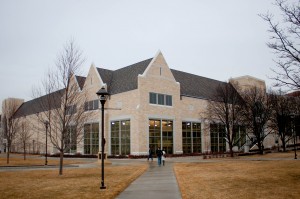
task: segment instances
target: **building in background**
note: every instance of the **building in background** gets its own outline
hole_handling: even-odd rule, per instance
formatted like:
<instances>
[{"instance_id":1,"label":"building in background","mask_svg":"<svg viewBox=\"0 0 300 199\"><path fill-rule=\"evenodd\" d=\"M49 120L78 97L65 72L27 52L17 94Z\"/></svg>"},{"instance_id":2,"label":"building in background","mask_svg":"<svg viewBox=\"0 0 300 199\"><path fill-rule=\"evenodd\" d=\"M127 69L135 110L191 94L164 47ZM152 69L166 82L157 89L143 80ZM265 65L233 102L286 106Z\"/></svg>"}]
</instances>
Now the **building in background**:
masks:
<instances>
[{"instance_id":1,"label":"building in background","mask_svg":"<svg viewBox=\"0 0 300 199\"><path fill-rule=\"evenodd\" d=\"M92 65L89 70L87 77L74 76L73 80L78 86L79 92L86 95L88 100L85 105L85 111L94 113L84 125L83 137L82 141L65 153L97 154L100 150L100 130L101 122L100 103L96 93L103 85L110 95L106 103L104 131L106 141L105 150L109 155L147 155L150 146L154 151L159 147L164 148L168 154L198 153L213 152L223 152L229 150L224 137L225 126L212 123L199 114L206 110L208 103L212 100L219 85L224 85L229 83L211 79L176 70L170 69L161 52L154 57L114 71L96 67ZM28 147L28 151L34 153L45 153L45 131L36 131L36 129L43 129L43 123L36 122L36 114L45 110L37 111L38 101L45 95L22 104L15 114L16 118L23 119L35 126L40 126L35 129ZM249 76L234 78L229 81L237 83L243 88L255 86L265 89L265 82ZM274 146L274 139L271 135L264 143L266 148ZM241 151L246 142L246 137L243 142L237 144L236 149ZM58 151L48 142L48 152L57 153ZM240 135L245 137L245 129L240 128Z\"/></svg>"}]
</instances>

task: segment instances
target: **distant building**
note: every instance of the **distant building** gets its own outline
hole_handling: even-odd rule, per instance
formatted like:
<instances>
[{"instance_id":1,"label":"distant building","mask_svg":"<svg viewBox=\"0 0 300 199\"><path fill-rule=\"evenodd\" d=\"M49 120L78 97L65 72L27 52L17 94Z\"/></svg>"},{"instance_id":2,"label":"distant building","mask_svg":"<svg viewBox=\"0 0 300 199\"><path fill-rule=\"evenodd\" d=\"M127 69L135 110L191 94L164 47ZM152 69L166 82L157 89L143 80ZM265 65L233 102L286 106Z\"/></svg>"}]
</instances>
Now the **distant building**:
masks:
<instances>
[{"instance_id":1,"label":"distant building","mask_svg":"<svg viewBox=\"0 0 300 199\"><path fill-rule=\"evenodd\" d=\"M96 114L85 124L84 139L67 153L97 154L100 149L100 118L99 101L96 93L101 87L105 86L110 95L105 107L117 108L121 110L105 110L105 136L106 140L105 151L110 155L146 155L150 146L154 150L159 147L165 148L168 154L219 152L227 151L228 147L224 138L224 127L212 123L206 119L201 117L200 112L206 109L209 102L214 97L218 85L225 85L230 83L215 80L172 69L170 69L161 52L154 57L114 71L93 66L90 67L87 77L74 76L73 80L78 86L80 92L87 94L89 101L86 105L86 112L92 111ZM36 111L37 103L43 97L24 102L15 114L16 117L33 121L37 113L45 110ZM242 89L251 86L256 86L265 89L265 82L253 77L245 76L230 79L230 82L240 83ZM44 153L45 137L44 132L35 132L30 142L29 151L34 152ZM240 128L240 135L245 136L243 143L236 144L236 149L241 151L246 141L245 128ZM274 146L274 137L270 136L264 143L266 148ZM58 152L50 143L48 151L52 153ZM35 124L41 126L44 124Z\"/></svg>"}]
</instances>

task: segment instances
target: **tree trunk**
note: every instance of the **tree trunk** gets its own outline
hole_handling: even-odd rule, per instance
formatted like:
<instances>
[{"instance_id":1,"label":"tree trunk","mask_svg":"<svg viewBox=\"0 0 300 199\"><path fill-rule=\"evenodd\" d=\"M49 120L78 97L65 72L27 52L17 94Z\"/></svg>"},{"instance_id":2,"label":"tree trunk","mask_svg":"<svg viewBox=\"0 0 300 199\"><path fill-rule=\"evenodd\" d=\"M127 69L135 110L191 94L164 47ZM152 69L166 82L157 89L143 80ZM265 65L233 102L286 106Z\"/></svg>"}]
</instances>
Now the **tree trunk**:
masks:
<instances>
[{"instance_id":1,"label":"tree trunk","mask_svg":"<svg viewBox=\"0 0 300 199\"><path fill-rule=\"evenodd\" d=\"M286 143L284 138L282 141L283 152L286 152Z\"/></svg>"},{"instance_id":2,"label":"tree trunk","mask_svg":"<svg viewBox=\"0 0 300 199\"><path fill-rule=\"evenodd\" d=\"M233 157L234 157L234 154L232 148L230 148L230 156Z\"/></svg>"},{"instance_id":3,"label":"tree trunk","mask_svg":"<svg viewBox=\"0 0 300 199\"><path fill-rule=\"evenodd\" d=\"M9 164L10 152L10 145L8 141L7 152L6 151L7 155L7 164Z\"/></svg>"},{"instance_id":4,"label":"tree trunk","mask_svg":"<svg viewBox=\"0 0 300 199\"><path fill-rule=\"evenodd\" d=\"M258 142L259 154L261 154L262 156L263 152L263 144L262 146L261 141L259 138Z\"/></svg>"},{"instance_id":5,"label":"tree trunk","mask_svg":"<svg viewBox=\"0 0 300 199\"><path fill-rule=\"evenodd\" d=\"M9 164L9 160L10 152L9 154L10 148L8 146L7 150L6 154L7 152L7 164Z\"/></svg>"},{"instance_id":6,"label":"tree trunk","mask_svg":"<svg viewBox=\"0 0 300 199\"><path fill-rule=\"evenodd\" d=\"M26 160L26 145L25 141L23 145L24 153L24 160Z\"/></svg>"},{"instance_id":7,"label":"tree trunk","mask_svg":"<svg viewBox=\"0 0 300 199\"><path fill-rule=\"evenodd\" d=\"M234 157L233 148L233 144L231 143L233 142L229 143L230 155L232 157Z\"/></svg>"},{"instance_id":8,"label":"tree trunk","mask_svg":"<svg viewBox=\"0 0 300 199\"><path fill-rule=\"evenodd\" d=\"M60 160L59 171L59 175L62 175L63 173L63 154L64 156L63 150L60 150Z\"/></svg>"}]
</instances>

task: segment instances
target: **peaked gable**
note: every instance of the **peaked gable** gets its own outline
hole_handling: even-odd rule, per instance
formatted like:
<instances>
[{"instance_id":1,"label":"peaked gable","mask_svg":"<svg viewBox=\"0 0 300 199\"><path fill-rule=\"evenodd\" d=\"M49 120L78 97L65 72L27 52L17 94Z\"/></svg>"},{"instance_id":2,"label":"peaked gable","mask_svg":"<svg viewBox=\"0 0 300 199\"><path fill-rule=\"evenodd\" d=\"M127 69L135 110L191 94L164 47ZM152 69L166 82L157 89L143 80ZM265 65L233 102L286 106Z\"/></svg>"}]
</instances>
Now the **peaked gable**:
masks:
<instances>
[{"instance_id":1,"label":"peaked gable","mask_svg":"<svg viewBox=\"0 0 300 199\"><path fill-rule=\"evenodd\" d=\"M161 78L168 79L172 81L176 81L162 53L159 51L156 55L152 60L145 71L142 76L146 76L145 77L149 76Z\"/></svg>"}]
</instances>

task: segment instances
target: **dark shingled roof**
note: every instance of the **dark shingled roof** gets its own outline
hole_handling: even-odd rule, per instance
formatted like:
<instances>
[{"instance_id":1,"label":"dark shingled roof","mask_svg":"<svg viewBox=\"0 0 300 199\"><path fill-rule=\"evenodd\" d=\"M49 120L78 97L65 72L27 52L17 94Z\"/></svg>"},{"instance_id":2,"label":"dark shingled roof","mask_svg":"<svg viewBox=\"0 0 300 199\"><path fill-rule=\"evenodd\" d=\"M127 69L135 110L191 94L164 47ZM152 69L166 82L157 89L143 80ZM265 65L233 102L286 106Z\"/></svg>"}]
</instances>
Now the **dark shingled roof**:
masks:
<instances>
[{"instance_id":1,"label":"dark shingled roof","mask_svg":"<svg viewBox=\"0 0 300 199\"><path fill-rule=\"evenodd\" d=\"M49 106L52 109L59 108L61 105L61 97L64 91L64 89L61 90L57 91L50 94L46 95L40 97L26 102L22 104L16 112L15 111L14 117L16 118L24 116L33 114L50 110ZM48 104L48 102L50 102L50 106L46 104Z\"/></svg>"},{"instance_id":2,"label":"dark shingled roof","mask_svg":"<svg viewBox=\"0 0 300 199\"><path fill-rule=\"evenodd\" d=\"M98 72L104 83L108 84L108 92L111 94L116 94L132 90L137 89L138 79L137 81L138 77L139 74L143 74L149 64L152 60L154 58L150 58L150 59L145 60L126 67L113 71L97 68Z\"/></svg>"},{"instance_id":3,"label":"dark shingled roof","mask_svg":"<svg viewBox=\"0 0 300 199\"><path fill-rule=\"evenodd\" d=\"M82 90L83 87L86 79L86 77L81 76L77 76L76 74L75 78L76 77L78 83L81 90Z\"/></svg>"},{"instance_id":4,"label":"dark shingled roof","mask_svg":"<svg viewBox=\"0 0 300 199\"><path fill-rule=\"evenodd\" d=\"M196 98L207 99L211 99L211 100L215 98L216 91L219 86L222 85L227 85L228 83L203 77L188 73L172 69L171 70L176 81L180 83L180 91L182 96L194 97Z\"/></svg>"},{"instance_id":5,"label":"dark shingled roof","mask_svg":"<svg viewBox=\"0 0 300 199\"><path fill-rule=\"evenodd\" d=\"M106 83L109 87L110 85L112 80L113 72L113 71L105 69L99 68L97 68L97 70L103 82ZM108 87L108 93L109 91L110 87L109 89Z\"/></svg>"},{"instance_id":6,"label":"dark shingled roof","mask_svg":"<svg viewBox=\"0 0 300 199\"><path fill-rule=\"evenodd\" d=\"M114 71L100 68L96 68L99 74L104 83L106 83L108 87L108 91L111 95L129 91L132 90L137 89L138 83L138 75L143 74L147 67L149 65L153 58L148 59ZM171 70L176 81L180 83L180 91L181 96L191 97L203 99L212 100L215 98L217 89L220 85L229 85L228 83L199 76L192 74L172 69ZM32 114L39 112L47 111L47 106L42 106L50 97L51 101L51 107L55 108L60 106L61 95L63 90L58 91L32 100L24 103L20 107L15 114L15 117L19 117ZM86 77L76 76L76 78L81 89L82 89L86 79Z\"/></svg>"},{"instance_id":7,"label":"dark shingled roof","mask_svg":"<svg viewBox=\"0 0 300 199\"><path fill-rule=\"evenodd\" d=\"M149 65L153 58L151 58L120 69L114 71L100 68L97 68L98 72L104 83L108 84L108 91L111 95L120 93L132 90L137 89L137 79L139 74L143 74L147 67ZM215 93L219 85L227 85L228 83L199 76L192 74L172 69L171 70L176 81L180 83L180 91L182 96L194 97L204 99L211 99L211 100L215 98Z\"/></svg>"},{"instance_id":8,"label":"dark shingled roof","mask_svg":"<svg viewBox=\"0 0 300 199\"><path fill-rule=\"evenodd\" d=\"M14 117L16 117L16 118L41 112L48 111L50 107L53 109L57 108L61 106L61 97L63 94L64 89L61 89L61 90L54 92L50 94L46 95L40 97L26 102L22 104L16 112L15 111ZM86 77L79 76L75 76L77 80L78 84L81 90L83 88L86 78ZM50 102L50 106L47 103L48 101Z\"/></svg>"}]
</instances>

